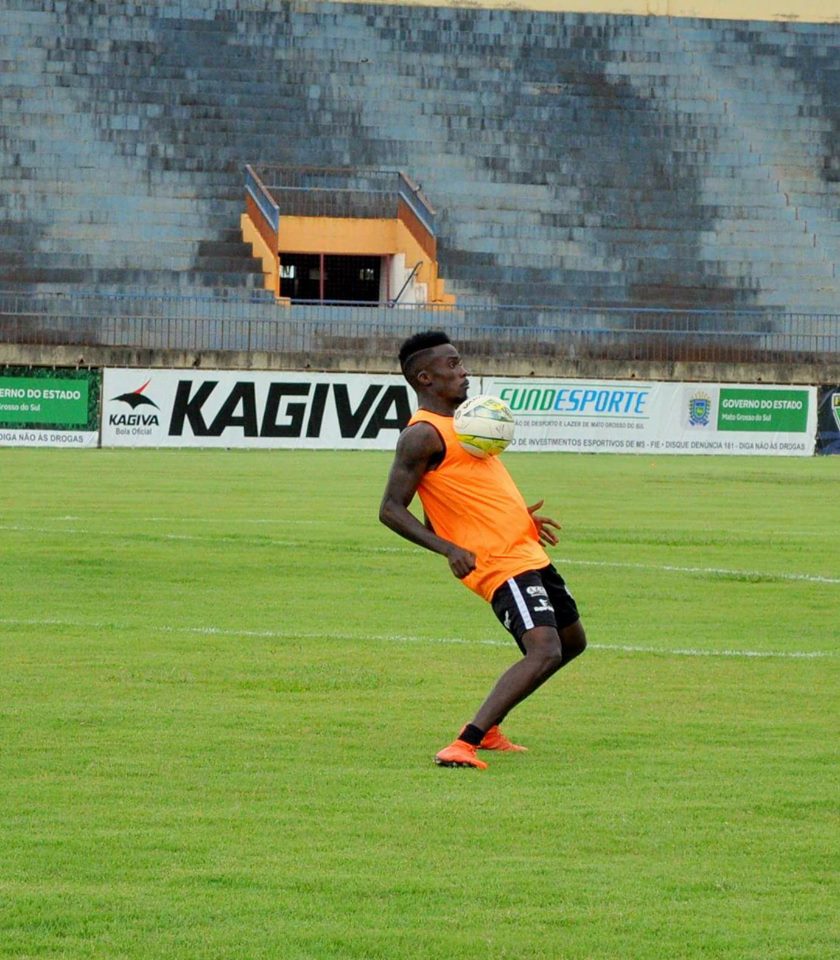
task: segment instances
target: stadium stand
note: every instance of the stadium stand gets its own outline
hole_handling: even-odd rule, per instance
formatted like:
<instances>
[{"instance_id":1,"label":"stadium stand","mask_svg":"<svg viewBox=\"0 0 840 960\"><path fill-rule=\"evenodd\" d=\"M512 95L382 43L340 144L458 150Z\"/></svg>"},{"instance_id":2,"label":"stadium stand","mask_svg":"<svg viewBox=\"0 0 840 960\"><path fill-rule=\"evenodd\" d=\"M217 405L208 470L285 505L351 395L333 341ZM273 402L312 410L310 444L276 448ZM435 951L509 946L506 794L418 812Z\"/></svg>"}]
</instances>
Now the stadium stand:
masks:
<instances>
[{"instance_id":1,"label":"stadium stand","mask_svg":"<svg viewBox=\"0 0 840 960\"><path fill-rule=\"evenodd\" d=\"M457 302L751 308L834 314L840 301L840 106L837 99L840 25L730 21L490 9L236 0L149 3L5 0L0 46L0 288L38 293L94 290L98 293L238 297L269 301L259 266L237 232L244 205L244 166L250 162L410 170L438 209L439 268Z\"/></svg>"}]
</instances>

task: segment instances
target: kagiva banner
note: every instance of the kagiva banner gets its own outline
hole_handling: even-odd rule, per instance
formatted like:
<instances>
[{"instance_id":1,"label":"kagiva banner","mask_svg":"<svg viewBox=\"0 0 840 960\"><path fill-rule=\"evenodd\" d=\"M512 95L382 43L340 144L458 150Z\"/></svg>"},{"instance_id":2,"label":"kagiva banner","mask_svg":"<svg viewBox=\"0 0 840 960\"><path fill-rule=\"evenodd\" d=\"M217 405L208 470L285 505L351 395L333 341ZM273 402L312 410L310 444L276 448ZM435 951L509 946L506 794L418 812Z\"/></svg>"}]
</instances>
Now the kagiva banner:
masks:
<instances>
[{"instance_id":1,"label":"kagiva banner","mask_svg":"<svg viewBox=\"0 0 840 960\"><path fill-rule=\"evenodd\" d=\"M524 451L574 451L583 452L790 455L809 456L814 453L816 428L816 388L808 387L668 383L660 382L484 378L481 392L501 397L511 408L517 419L516 439L510 449Z\"/></svg>"},{"instance_id":2,"label":"kagiva banner","mask_svg":"<svg viewBox=\"0 0 840 960\"><path fill-rule=\"evenodd\" d=\"M393 449L416 404L415 395L400 376L277 372L105 369L102 399L102 446Z\"/></svg>"}]
</instances>

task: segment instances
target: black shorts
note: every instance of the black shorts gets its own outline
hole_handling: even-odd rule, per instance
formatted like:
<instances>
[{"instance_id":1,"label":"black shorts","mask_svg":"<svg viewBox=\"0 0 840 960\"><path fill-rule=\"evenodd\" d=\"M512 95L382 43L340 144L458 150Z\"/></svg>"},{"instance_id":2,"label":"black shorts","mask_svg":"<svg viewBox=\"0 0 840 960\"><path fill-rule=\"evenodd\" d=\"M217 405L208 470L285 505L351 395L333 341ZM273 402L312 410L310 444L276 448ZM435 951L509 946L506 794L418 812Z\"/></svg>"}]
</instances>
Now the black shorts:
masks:
<instances>
[{"instance_id":1,"label":"black shorts","mask_svg":"<svg viewBox=\"0 0 840 960\"><path fill-rule=\"evenodd\" d=\"M560 630L579 620L579 613L575 601L567 589L564 581L552 564L539 570L530 570L511 578L496 590L491 601L492 608L502 624L513 636L521 650L525 652L522 640L524 633L536 626L550 626Z\"/></svg>"}]
</instances>

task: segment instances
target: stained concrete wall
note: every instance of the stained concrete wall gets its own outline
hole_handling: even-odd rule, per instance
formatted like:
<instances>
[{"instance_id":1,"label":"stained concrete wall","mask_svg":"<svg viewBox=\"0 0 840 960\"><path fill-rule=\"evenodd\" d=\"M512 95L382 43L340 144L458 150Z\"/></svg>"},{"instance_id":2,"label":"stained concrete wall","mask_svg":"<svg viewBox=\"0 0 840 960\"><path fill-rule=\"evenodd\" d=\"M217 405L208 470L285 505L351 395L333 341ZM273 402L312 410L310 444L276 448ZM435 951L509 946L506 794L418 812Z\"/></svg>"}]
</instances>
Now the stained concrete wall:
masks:
<instances>
[{"instance_id":1,"label":"stained concrete wall","mask_svg":"<svg viewBox=\"0 0 840 960\"><path fill-rule=\"evenodd\" d=\"M274 354L260 351L244 352L202 352L93 347L81 349L65 346L43 347L0 344L0 365L11 364L68 367L105 367L234 369L239 370L296 370L341 372L400 373L394 356L366 355L364 351L352 353L325 352ZM476 375L520 376L653 381L807 384L840 383L840 363L829 365L801 364L756 364L574 360L556 358L551 360L469 356L470 371Z\"/></svg>"}]
</instances>

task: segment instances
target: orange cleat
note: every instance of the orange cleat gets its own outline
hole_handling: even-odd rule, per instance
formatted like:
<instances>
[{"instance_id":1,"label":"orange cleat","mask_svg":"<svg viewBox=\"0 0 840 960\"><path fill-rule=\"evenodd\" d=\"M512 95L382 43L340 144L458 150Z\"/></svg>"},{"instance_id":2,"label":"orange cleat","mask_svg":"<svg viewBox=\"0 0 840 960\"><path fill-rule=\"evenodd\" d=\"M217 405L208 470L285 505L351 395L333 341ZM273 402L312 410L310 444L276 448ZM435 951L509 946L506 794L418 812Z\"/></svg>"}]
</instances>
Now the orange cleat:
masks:
<instances>
[{"instance_id":1,"label":"orange cleat","mask_svg":"<svg viewBox=\"0 0 840 960\"><path fill-rule=\"evenodd\" d=\"M454 742L437 753L434 759L436 764L449 767L474 767L478 769L486 769L488 764L476 757L476 747L461 740L455 740Z\"/></svg>"},{"instance_id":2,"label":"orange cleat","mask_svg":"<svg viewBox=\"0 0 840 960\"><path fill-rule=\"evenodd\" d=\"M503 751L522 752L527 751L527 747L511 742L502 732L497 724L488 730L481 742L479 749Z\"/></svg>"}]
</instances>

